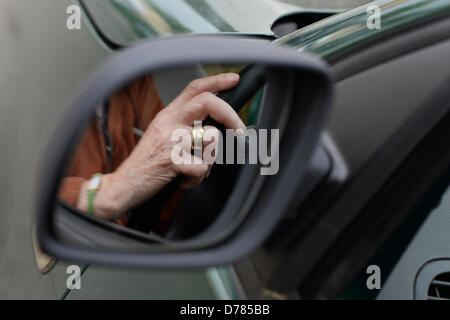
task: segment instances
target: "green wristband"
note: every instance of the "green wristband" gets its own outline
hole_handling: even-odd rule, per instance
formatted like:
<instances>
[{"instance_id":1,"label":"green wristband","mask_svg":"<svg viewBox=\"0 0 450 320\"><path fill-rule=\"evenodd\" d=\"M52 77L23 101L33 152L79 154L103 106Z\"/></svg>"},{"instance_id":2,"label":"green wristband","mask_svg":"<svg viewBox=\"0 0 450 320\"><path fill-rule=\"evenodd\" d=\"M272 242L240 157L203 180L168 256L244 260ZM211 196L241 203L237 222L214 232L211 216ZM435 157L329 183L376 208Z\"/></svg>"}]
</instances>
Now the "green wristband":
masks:
<instances>
[{"instance_id":1,"label":"green wristband","mask_svg":"<svg viewBox=\"0 0 450 320\"><path fill-rule=\"evenodd\" d=\"M98 173L93 175L92 179L89 181L87 193L88 199L88 206L87 210L90 215L94 216L94 202L96 194L100 187L101 181L101 174Z\"/></svg>"},{"instance_id":2,"label":"green wristband","mask_svg":"<svg viewBox=\"0 0 450 320\"><path fill-rule=\"evenodd\" d=\"M89 190L88 193L88 213L93 216L94 216L94 201L96 193L96 191L94 190Z\"/></svg>"}]
</instances>

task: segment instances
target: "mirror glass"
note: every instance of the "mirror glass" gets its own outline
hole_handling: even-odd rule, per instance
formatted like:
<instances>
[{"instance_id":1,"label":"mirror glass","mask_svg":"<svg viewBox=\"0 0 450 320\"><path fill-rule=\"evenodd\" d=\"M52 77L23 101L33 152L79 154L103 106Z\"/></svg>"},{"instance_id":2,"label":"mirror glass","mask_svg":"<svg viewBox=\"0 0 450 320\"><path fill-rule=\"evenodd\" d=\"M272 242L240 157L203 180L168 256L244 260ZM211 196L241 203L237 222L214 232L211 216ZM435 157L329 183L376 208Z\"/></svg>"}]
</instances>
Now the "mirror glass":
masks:
<instances>
[{"instance_id":1,"label":"mirror glass","mask_svg":"<svg viewBox=\"0 0 450 320\"><path fill-rule=\"evenodd\" d=\"M161 70L141 75L134 79L99 102L95 112L84 128L66 166L65 174L61 179L58 196L58 205L69 208L70 214L103 225L108 224L112 230L128 231L136 237L147 236L158 241L180 242L195 238L216 222L232 191L243 166L262 165L269 170L276 170L271 140L278 139L277 133L260 132L264 137L255 129L259 123L267 88L267 78L261 77L262 66L254 65L199 64ZM73 234L84 239L97 236L93 230L71 230L71 220L66 217L58 217L57 210L54 219L54 228L58 234L69 238ZM269 145L261 148L261 141Z\"/></svg>"}]
</instances>

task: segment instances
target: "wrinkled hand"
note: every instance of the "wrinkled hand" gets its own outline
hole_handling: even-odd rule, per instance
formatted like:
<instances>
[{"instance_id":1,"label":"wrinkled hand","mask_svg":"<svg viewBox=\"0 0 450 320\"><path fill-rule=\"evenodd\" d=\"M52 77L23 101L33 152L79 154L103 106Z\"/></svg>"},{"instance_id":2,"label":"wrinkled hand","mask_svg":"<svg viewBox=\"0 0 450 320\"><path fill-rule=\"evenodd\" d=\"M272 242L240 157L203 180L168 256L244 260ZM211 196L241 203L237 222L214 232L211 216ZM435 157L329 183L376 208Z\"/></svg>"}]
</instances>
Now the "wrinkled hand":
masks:
<instances>
[{"instance_id":1,"label":"wrinkled hand","mask_svg":"<svg viewBox=\"0 0 450 320\"><path fill-rule=\"evenodd\" d=\"M245 130L245 126L237 114L228 103L217 97L215 93L232 88L239 82L239 75L230 73L195 80L189 84L177 98L156 116L131 154L114 173L103 176L102 184L95 199L94 209L96 216L108 220L116 219L126 211L152 197L177 176L182 176L179 188L188 189L201 183L211 168L211 163L198 158L187 164L177 164L172 161L172 151L176 145L182 143L182 148L190 154L191 145L173 139L172 135L176 129L185 129L191 132L195 121L202 121L209 116L229 129L240 129ZM208 141L204 141L204 146L218 140L218 129L213 127L204 127L206 137L214 137ZM83 199L84 197L80 197L79 206L83 210L87 205Z\"/></svg>"}]
</instances>

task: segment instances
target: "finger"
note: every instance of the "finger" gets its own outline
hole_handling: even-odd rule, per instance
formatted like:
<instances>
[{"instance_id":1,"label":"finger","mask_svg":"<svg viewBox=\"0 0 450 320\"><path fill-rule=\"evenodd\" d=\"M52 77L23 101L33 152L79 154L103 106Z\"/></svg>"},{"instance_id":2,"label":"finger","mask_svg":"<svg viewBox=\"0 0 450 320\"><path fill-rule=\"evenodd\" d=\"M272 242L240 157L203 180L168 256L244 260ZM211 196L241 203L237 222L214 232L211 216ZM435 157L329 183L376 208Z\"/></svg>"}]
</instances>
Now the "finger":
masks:
<instances>
[{"instance_id":1,"label":"finger","mask_svg":"<svg viewBox=\"0 0 450 320\"><path fill-rule=\"evenodd\" d=\"M178 172L184 176L184 177L180 184L180 189L190 189L196 186L202 182L209 170L209 166L199 158L191 156L191 162L188 164L182 164L177 166Z\"/></svg>"},{"instance_id":2,"label":"finger","mask_svg":"<svg viewBox=\"0 0 450 320\"><path fill-rule=\"evenodd\" d=\"M207 173L208 169L208 164L207 164L201 159L192 155L190 155L190 159L186 162L188 163L183 163L176 165L176 169L178 173L188 177L197 178L201 178Z\"/></svg>"},{"instance_id":3,"label":"finger","mask_svg":"<svg viewBox=\"0 0 450 320\"><path fill-rule=\"evenodd\" d=\"M179 187L182 190L188 190L192 189L198 185L202 183L204 178L202 177L201 179L195 178L185 178L180 182Z\"/></svg>"},{"instance_id":4,"label":"finger","mask_svg":"<svg viewBox=\"0 0 450 320\"><path fill-rule=\"evenodd\" d=\"M211 163L209 166L208 172L206 174L204 179L207 179L209 176L211 172L212 168L213 165Z\"/></svg>"},{"instance_id":5,"label":"finger","mask_svg":"<svg viewBox=\"0 0 450 320\"><path fill-rule=\"evenodd\" d=\"M204 92L190 100L183 108L183 112L180 112L181 121L186 125L191 126L197 121L202 121L209 116L229 129L241 129L245 131L246 127L236 112L228 103L211 93Z\"/></svg>"},{"instance_id":6,"label":"finger","mask_svg":"<svg viewBox=\"0 0 450 320\"><path fill-rule=\"evenodd\" d=\"M220 134L219 130L217 128L210 126L205 126L204 129L205 131L203 141L203 147L202 151L203 157L203 161L207 163L210 167L214 162L218 153Z\"/></svg>"},{"instance_id":7,"label":"finger","mask_svg":"<svg viewBox=\"0 0 450 320\"><path fill-rule=\"evenodd\" d=\"M202 150L205 150L206 147L212 144L211 148L218 145L220 137L220 131L216 127L210 126L203 126L205 127L199 126L204 129L204 132L202 142ZM193 139L193 132L194 128L186 126L179 131L178 130L176 135L174 135L174 140L178 137L178 142L182 145L184 150L188 151L192 149Z\"/></svg>"},{"instance_id":8,"label":"finger","mask_svg":"<svg viewBox=\"0 0 450 320\"><path fill-rule=\"evenodd\" d=\"M201 93L206 92L215 93L230 89L234 87L239 81L239 75L235 73L225 73L217 75L203 78L192 81L172 103L172 105L180 106L186 103L193 98Z\"/></svg>"}]
</instances>

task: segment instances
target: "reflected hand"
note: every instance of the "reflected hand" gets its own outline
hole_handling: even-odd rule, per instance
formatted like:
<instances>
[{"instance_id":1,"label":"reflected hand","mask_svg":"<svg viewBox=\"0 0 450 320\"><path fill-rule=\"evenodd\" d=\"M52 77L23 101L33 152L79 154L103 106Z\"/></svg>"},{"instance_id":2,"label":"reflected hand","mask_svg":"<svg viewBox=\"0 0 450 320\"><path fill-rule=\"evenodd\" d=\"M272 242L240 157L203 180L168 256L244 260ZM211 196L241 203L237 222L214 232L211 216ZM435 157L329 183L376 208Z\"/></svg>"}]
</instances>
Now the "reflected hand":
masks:
<instances>
[{"instance_id":1,"label":"reflected hand","mask_svg":"<svg viewBox=\"0 0 450 320\"><path fill-rule=\"evenodd\" d=\"M175 164L171 159L172 149L181 142L172 140L172 133L178 129L186 129L192 132L194 122L203 120L210 117L227 128L232 129L246 129L245 125L230 105L215 95L215 93L233 88L239 81L239 74L229 73L195 80L188 85L179 96L156 116L131 154L115 172L103 176L101 186L96 196L94 204L94 212L97 217L107 220L115 220L128 210L142 203L153 196L177 176L182 175L180 188L185 189L192 188L201 183L211 168L211 164L201 159L192 160L189 164ZM218 139L218 129L213 127L205 127L205 136L215 137L203 143L212 143ZM86 210L87 206L86 194L87 184L82 187L78 207L82 210ZM183 143L182 148L190 153L191 144Z\"/></svg>"}]
</instances>

